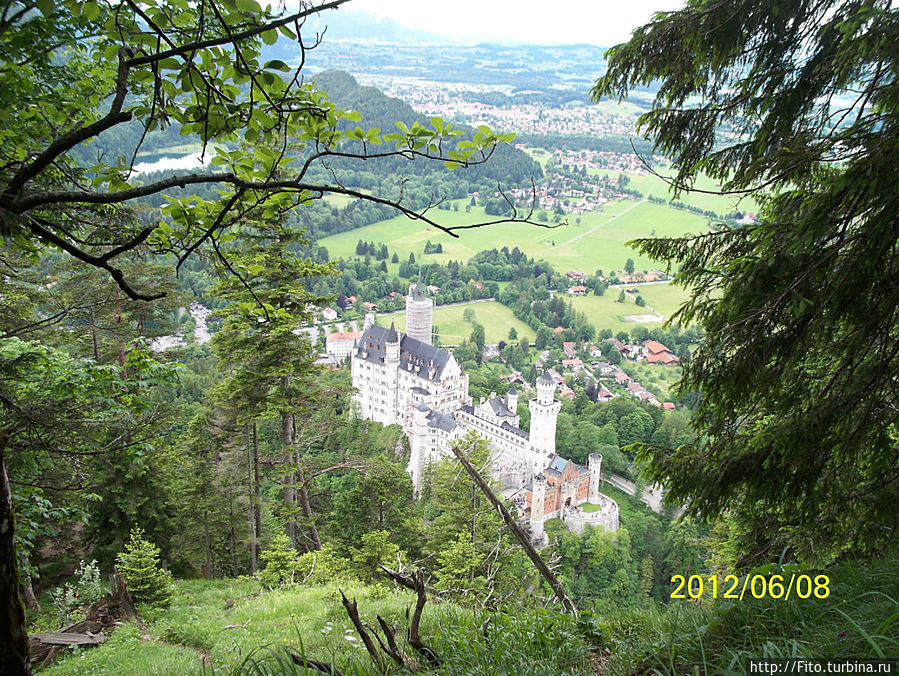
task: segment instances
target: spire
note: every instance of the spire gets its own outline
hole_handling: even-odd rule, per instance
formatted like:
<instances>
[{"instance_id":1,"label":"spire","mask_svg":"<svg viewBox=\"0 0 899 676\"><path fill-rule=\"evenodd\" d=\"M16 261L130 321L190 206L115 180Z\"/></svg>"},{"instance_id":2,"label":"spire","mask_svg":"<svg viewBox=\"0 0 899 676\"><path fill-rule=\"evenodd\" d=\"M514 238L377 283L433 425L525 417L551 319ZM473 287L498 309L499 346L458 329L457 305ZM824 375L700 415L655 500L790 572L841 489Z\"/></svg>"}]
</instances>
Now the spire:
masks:
<instances>
[{"instance_id":1,"label":"spire","mask_svg":"<svg viewBox=\"0 0 899 676\"><path fill-rule=\"evenodd\" d=\"M546 371L540 376L537 382L540 383L550 385L555 385L555 381L550 374Z\"/></svg>"},{"instance_id":2,"label":"spire","mask_svg":"<svg viewBox=\"0 0 899 676\"><path fill-rule=\"evenodd\" d=\"M391 343L397 342L398 338L397 333L395 329L394 322L392 321L389 329L386 335L386 342Z\"/></svg>"}]
</instances>

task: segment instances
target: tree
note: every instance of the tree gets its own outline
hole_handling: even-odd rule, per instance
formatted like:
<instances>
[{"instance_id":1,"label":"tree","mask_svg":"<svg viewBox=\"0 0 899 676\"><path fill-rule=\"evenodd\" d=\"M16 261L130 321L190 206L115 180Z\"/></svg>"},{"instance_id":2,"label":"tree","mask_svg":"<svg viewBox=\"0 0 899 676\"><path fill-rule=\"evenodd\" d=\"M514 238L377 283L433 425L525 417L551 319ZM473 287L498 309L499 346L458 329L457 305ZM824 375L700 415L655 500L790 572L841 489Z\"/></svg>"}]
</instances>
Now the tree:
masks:
<instances>
[{"instance_id":1,"label":"tree","mask_svg":"<svg viewBox=\"0 0 899 676\"><path fill-rule=\"evenodd\" d=\"M623 289L622 289L619 294L618 299L615 301L618 303L622 303L626 302L626 295Z\"/></svg>"},{"instance_id":2,"label":"tree","mask_svg":"<svg viewBox=\"0 0 899 676\"><path fill-rule=\"evenodd\" d=\"M125 544L124 551L117 556L117 569L121 574L134 601L164 607L169 606L174 592L170 572L162 568L157 546L145 538L143 529L135 528L131 532L129 541Z\"/></svg>"},{"instance_id":3,"label":"tree","mask_svg":"<svg viewBox=\"0 0 899 676\"><path fill-rule=\"evenodd\" d=\"M508 334L508 338L510 341L514 341L518 338L518 334L516 329L514 328L516 327L511 327L509 330Z\"/></svg>"},{"instance_id":4,"label":"tree","mask_svg":"<svg viewBox=\"0 0 899 676\"><path fill-rule=\"evenodd\" d=\"M302 64L295 72L281 60L261 58L262 46L274 44L280 37L298 41L302 56L316 44L301 41L300 30L306 19L346 3L342 0L300 5L296 12L262 7L256 0L219 0L107 3L96 0L66 0L62 2L12 2L4 13L0 49L5 67L0 74L0 106L7 119L0 134L0 213L3 239L32 254L47 246L107 273L131 299L161 298L162 290L135 287L118 264L126 253L137 250L176 259L179 269L190 255L202 247L218 258L228 229L251 216L289 210L330 193L393 207L410 216L420 214L400 201L345 187L327 178L327 158L420 157L446 162L450 168L486 162L497 145L513 138L481 127L468 144L457 148L459 132L436 117L428 128L416 123L382 135L378 129L349 128L361 115L340 109L301 78ZM145 180L130 171L147 138L170 128L201 143L205 154L211 155L214 169ZM127 209L163 193L173 199L162 207L163 219L152 213L137 218ZM529 220L513 210L511 220ZM455 229L434 224L446 233Z\"/></svg>"},{"instance_id":5,"label":"tree","mask_svg":"<svg viewBox=\"0 0 899 676\"><path fill-rule=\"evenodd\" d=\"M638 295L635 300L636 305L641 307L645 307L646 303L642 296Z\"/></svg>"},{"instance_id":6,"label":"tree","mask_svg":"<svg viewBox=\"0 0 899 676\"><path fill-rule=\"evenodd\" d=\"M713 519L726 512L743 524L742 555L771 559L787 547L801 559L821 563L843 554L873 555L894 539L895 504L899 498L895 372L899 371L899 291L892 274L899 264L896 228L899 218L891 167L899 145L899 118L892 46L899 38L899 13L890 2L735 1L689 0L683 10L661 14L608 53L609 69L593 89L594 96L622 97L638 83L660 83L652 109L640 117L641 129L672 162L674 195L691 188L702 171L720 183L726 195L754 194L763 206L758 221L694 236L637 242L642 252L679 268L677 281L691 289L691 297L673 318L682 323L700 322L707 335L685 368L681 392L702 391L695 417L699 442L673 450L649 449L643 454L653 478L664 483L670 498L685 503L698 518Z\"/></svg>"},{"instance_id":7,"label":"tree","mask_svg":"<svg viewBox=\"0 0 899 676\"><path fill-rule=\"evenodd\" d=\"M624 268L624 271L629 275L633 274L635 266L633 259L627 258Z\"/></svg>"},{"instance_id":8,"label":"tree","mask_svg":"<svg viewBox=\"0 0 899 676\"><path fill-rule=\"evenodd\" d=\"M463 311L463 320L469 322L473 322L475 318L475 312L473 308L469 307Z\"/></svg>"}]
</instances>

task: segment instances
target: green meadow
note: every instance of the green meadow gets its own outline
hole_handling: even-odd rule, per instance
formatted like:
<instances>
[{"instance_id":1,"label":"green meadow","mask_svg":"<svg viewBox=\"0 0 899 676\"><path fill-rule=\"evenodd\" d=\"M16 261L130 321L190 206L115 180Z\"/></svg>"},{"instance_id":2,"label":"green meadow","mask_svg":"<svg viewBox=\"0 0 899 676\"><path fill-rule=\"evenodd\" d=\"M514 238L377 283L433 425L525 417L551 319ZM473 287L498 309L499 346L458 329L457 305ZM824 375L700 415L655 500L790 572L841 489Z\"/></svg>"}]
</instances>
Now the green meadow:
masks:
<instances>
[{"instance_id":1,"label":"green meadow","mask_svg":"<svg viewBox=\"0 0 899 676\"><path fill-rule=\"evenodd\" d=\"M494 344L502 340L508 341L509 328L516 328L518 339L527 336L532 343L535 338L535 333L529 326L516 318L510 309L496 301L487 301L434 307L433 324L438 328L440 344L447 345L456 345L469 338L474 325L463 318L463 312L470 307L475 313L474 321L484 325L486 342ZM392 320L398 330L405 331L405 311L391 314L378 315L378 323L383 326L388 326Z\"/></svg>"},{"instance_id":2,"label":"green meadow","mask_svg":"<svg viewBox=\"0 0 899 676\"><path fill-rule=\"evenodd\" d=\"M653 236L681 236L688 233L698 234L707 231L706 220L694 214L647 202L620 201L605 205L604 209L576 216L570 215L567 224L547 228L518 223L504 223L461 231L454 237L425 224L400 216L368 226L323 238L318 243L327 248L332 259L353 257L358 240L386 243L391 253L397 252L402 260L414 253L417 261L446 262L450 260L466 261L478 252L486 249L517 246L528 255L548 262L561 272L573 269L588 271L621 269L628 258L634 259L637 269L659 267L659 263L638 253L625 243L635 238ZM491 220L481 207L473 207L470 213L451 211L431 211L433 218L442 225L451 227ZM443 254L423 255L425 243L429 241L443 244Z\"/></svg>"}]
</instances>

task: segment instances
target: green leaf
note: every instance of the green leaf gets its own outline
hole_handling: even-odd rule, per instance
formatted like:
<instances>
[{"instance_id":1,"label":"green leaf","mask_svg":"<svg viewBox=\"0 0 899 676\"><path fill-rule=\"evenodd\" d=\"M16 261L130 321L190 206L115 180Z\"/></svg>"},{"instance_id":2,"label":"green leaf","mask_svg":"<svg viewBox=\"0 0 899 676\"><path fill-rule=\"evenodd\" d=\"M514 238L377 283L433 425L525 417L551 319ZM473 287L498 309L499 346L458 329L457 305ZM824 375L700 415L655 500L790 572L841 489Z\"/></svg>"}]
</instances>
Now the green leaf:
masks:
<instances>
[{"instance_id":1,"label":"green leaf","mask_svg":"<svg viewBox=\"0 0 899 676\"><path fill-rule=\"evenodd\" d=\"M92 0L84 4L82 11L83 16L92 21L96 20L99 16L100 12L100 8L98 4L95 0Z\"/></svg>"},{"instance_id":2,"label":"green leaf","mask_svg":"<svg viewBox=\"0 0 899 676\"><path fill-rule=\"evenodd\" d=\"M264 66L265 69L270 70L276 70L284 72L287 72L291 70L289 66L284 62L280 60L272 60L267 62Z\"/></svg>"},{"instance_id":3,"label":"green leaf","mask_svg":"<svg viewBox=\"0 0 899 676\"><path fill-rule=\"evenodd\" d=\"M237 9L244 12L248 12L257 13L261 11L259 4L254 0L235 0L235 5Z\"/></svg>"},{"instance_id":4,"label":"green leaf","mask_svg":"<svg viewBox=\"0 0 899 676\"><path fill-rule=\"evenodd\" d=\"M278 34L276 30L270 30L262 33L261 35L263 42L267 45L273 45L277 42Z\"/></svg>"}]
</instances>

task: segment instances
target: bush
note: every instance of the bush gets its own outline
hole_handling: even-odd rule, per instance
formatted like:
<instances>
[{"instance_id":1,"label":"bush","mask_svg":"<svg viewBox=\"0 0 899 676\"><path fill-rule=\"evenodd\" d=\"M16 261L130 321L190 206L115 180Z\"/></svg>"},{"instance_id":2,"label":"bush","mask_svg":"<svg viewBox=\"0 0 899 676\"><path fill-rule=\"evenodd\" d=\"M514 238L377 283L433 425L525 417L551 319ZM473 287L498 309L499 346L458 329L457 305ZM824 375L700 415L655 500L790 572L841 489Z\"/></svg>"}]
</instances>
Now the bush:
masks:
<instances>
[{"instance_id":1,"label":"bush","mask_svg":"<svg viewBox=\"0 0 899 676\"><path fill-rule=\"evenodd\" d=\"M279 586L286 587L306 580L310 584L324 583L336 579L345 579L354 577L349 562L338 555L332 546L324 545L321 551L309 552L300 554L292 548L290 541L286 535L280 534L274 538L270 547L262 551L260 555L262 566L258 576L263 585L272 588Z\"/></svg>"},{"instance_id":2,"label":"bush","mask_svg":"<svg viewBox=\"0 0 899 676\"><path fill-rule=\"evenodd\" d=\"M134 601L161 607L166 607L170 604L173 594L171 574L162 568L159 556L159 547L145 539L143 529L136 528L131 531L129 542L125 546L125 551L117 556L118 570L122 575L129 592Z\"/></svg>"},{"instance_id":3,"label":"bush","mask_svg":"<svg viewBox=\"0 0 899 676\"><path fill-rule=\"evenodd\" d=\"M67 583L51 592L50 597L62 624L68 623L73 612L80 607L91 604L98 600L105 595L105 590L100 580L100 573L96 559L87 564L82 560L75 574L76 578L74 583Z\"/></svg>"}]
</instances>

